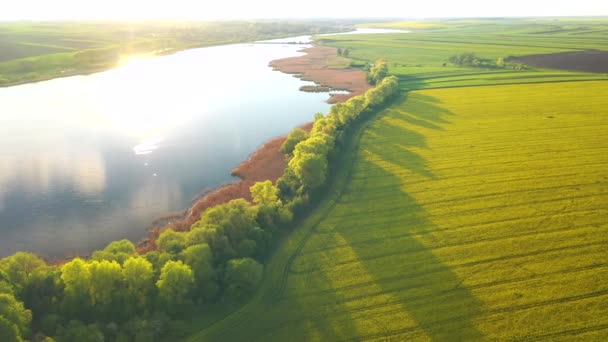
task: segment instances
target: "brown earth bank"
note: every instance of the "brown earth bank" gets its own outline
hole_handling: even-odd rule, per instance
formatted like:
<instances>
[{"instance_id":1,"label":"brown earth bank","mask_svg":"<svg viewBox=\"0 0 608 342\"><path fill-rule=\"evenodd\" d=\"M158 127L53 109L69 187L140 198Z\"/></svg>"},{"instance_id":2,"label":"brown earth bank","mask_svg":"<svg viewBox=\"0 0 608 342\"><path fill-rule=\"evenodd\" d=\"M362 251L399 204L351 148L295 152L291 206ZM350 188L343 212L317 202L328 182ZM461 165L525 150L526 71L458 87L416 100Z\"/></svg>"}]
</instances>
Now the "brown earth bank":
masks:
<instances>
[{"instance_id":1,"label":"brown earth bank","mask_svg":"<svg viewBox=\"0 0 608 342\"><path fill-rule=\"evenodd\" d=\"M367 82L365 73L358 69L331 66L335 61L343 58L337 56L337 49L332 47L319 46L315 46L301 50L307 54L306 55L271 61L270 66L285 73L296 74L302 79L308 81L312 81L321 86L333 89L344 89L352 92L348 94L336 94L330 97L327 103L334 103L343 102L354 96L364 94L371 86Z\"/></svg>"},{"instance_id":2,"label":"brown earth bank","mask_svg":"<svg viewBox=\"0 0 608 342\"><path fill-rule=\"evenodd\" d=\"M173 213L161 217L153 222L151 227L148 231L148 237L138 243L138 252L143 253L157 249L155 241L164 229L171 228L177 231L188 231L191 225L200 219L202 213L208 208L240 198L251 201L250 187L259 181L271 180L273 183L282 175L286 165L286 155L279 150L287 136L282 136L273 139L264 144L247 159L231 171L231 175L239 177L240 180L223 185L213 190L202 193L190 208L181 212ZM309 132L312 128L312 122L300 127Z\"/></svg>"},{"instance_id":3,"label":"brown earth bank","mask_svg":"<svg viewBox=\"0 0 608 342\"><path fill-rule=\"evenodd\" d=\"M239 198L251 199L249 188L258 181L270 180L274 182L282 175L286 164L286 157L279 149L287 137L283 136L269 141L252 154L249 159L245 161L232 170L231 174L240 178L240 180L223 185L212 191L205 192L200 195L191 208L180 212L168 214L154 221L148 232L148 237L138 244L138 252L143 253L157 249L155 241L164 229L171 228L177 231L187 231L193 223L199 220L203 212L208 208ZM275 69L286 73L295 74L305 80L314 82L321 86L333 89L344 89L351 92L347 94L337 94L330 97L327 103L334 103L343 102L354 96L363 94L372 87L367 83L365 72L357 69L333 67L328 66L337 59L337 49L330 47L314 47L303 49L306 55L272 61L270 65ZM300 127L308 131L312 130L312 122Z\"/></svg>"},{"instance_id":4,"label":"brown earth bank","mask_svg":"<svg viewBox=\"0 0 608 342\"><path fill-rule=\"evenodd\" d=\"M578 51L574 52L570 52L546 54L531 55L509 59L509 61L526 64L534 67L556 69L602 73L608 73L608 51Z\"/></svg>"}]
</instances>

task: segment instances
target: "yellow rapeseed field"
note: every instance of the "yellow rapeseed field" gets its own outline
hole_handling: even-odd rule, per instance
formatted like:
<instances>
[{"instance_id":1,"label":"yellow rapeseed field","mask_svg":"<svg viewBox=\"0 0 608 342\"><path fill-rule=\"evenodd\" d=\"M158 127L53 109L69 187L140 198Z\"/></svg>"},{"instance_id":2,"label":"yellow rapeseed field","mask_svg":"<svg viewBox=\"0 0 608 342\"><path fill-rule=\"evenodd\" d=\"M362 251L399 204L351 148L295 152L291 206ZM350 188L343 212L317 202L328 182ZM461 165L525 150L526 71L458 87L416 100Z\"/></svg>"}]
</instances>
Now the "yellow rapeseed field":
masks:
<instances>
[{"instance_id":1,"label":"yellow rapeseed field","mask_svg":"<svg viewBox=\"0 0 608 342\"><path fill-rule=\"evenodd\" d=\"M213 340L350 340L369 339L403 341L414 340L608 340L608 81L436 89L411 92L370 122L360 140L350 177L336 195L285 242L269 264L263 286L250 304L195 337Z\"/></svg>"}]
</instances>

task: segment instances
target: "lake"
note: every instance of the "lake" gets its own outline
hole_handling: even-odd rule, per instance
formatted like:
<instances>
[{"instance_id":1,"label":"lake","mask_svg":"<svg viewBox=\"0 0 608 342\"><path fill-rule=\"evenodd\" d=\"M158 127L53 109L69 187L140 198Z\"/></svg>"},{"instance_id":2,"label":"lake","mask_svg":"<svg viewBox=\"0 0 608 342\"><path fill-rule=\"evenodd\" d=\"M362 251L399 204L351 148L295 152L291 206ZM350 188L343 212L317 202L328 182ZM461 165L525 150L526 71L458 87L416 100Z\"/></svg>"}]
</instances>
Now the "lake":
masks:
<instances>
[{"instance_id":1,"label":"lake","mask_svg":"<svg viewBox=\"0 0 608 342\"><path fill-rule=\"evenodd\" d=\"M62 257L89 253L114 240L126 238L136 242L146 236L145 228L155 219L167 213L184 209L203 191L235 179L228 173L267 140L286 133L293 127L311 121L315 112L326 112L328 94L299 92L299 87L309 83L271 69L267 64L272 60L299 55L303 45L284 44L306 36L274 41L274 44L240 44L187 50L169 56L129 61L116 69L90 75L69 77L0 89L0 257L20 251L28 251L51 257Z\"/></svg>"}]
</instances>

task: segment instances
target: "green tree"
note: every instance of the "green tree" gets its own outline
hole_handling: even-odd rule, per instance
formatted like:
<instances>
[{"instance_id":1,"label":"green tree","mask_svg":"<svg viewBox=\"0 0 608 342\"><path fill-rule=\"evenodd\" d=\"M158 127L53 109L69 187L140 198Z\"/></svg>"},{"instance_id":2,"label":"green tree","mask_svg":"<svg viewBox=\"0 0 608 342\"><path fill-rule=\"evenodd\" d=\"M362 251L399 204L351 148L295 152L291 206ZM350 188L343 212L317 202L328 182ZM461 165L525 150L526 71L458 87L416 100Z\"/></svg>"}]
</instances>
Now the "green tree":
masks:
<instances>
[{"instance_id":1,"label":"green tree","mask_svg":"<svg viewBox=\"0 0 608 342\"><path fill-rule=\"evenodd\" d=\"M215 280L215 271L213 267L213 259L210 247L206 244L202 244L192 245L183 251L183 258L186 264L190 266L194 274L198 294L203 298L207 300L215 298L219 289L216 281Z\"/></svg>"},{"instance_id":2,"label":"green tree","mask_svg":"<svg viewBox=\"0 0 608 342\"><path fill-rule=\"evenodd\" d=\"M91 284L91 275L87 263L83 260L79 258L75 258L61 267L61 279L64 284L66 293L68 294L87 295Z\"/></svg>"},{"instance_id":3,"label":"green tree","mask_svg":"<svg viewBox=\"0 0 608 342\"><path fill-rule=\"evenodd\" d=\"M128 296L138 310L142 310L147 307L149 296L153 287L153 282L154 272L152 264L144 258L134 256L125 261L122 271Z\"/></svg>"},{"instance_id":4,"label":"green tree","mask_svg":"<svg viewBox=\"0 0 608 342\"><path fill-rule=\"evenodd\" d=\"M112 242L106 247L101 251L95 251L92 255L92 259L97 260L101 260L116 261L121 264L130 257L135 254L136 250L135 245L129 240L124 239L122 240Z\"/></svg>"},{"instance_id":5,"label":"green tree","mask_svg":"<svg viewBox=\"0 0 608 342\"><path fill-rule=\"evenodd\" d=\"M192 225L191 230L187 233L186 240L186 246L190 246L203 243L210 244L212 233L213 231L217 231L218 226L213 224L204 224L199 221Z\"/></svg>"},{"instance_id":6,"label":"green tree","mask_svg":"<svg viewBox=\"0 0 608 342\"><path fill-rule=\"evenodd\" d=\"M377 84L388 75L388 66L387 61L383 59L378 59L370 69L367 76L369 83L373 85Z\"/></svg>"},{"instance_id":7,"label":"green tree","mask_svg":"<svg viewBox=\"0 0 608 342\"><path fill-rule=\"evenodd\" d=\"M13 342L19 342L23 341L19 333L17 326L2 316L0 316L0 341Z\"/></svg>"},{"instance_id":8,"label":"green tree","mask_svg":"<svg viewBox=\"0 0 608 342\"><path fill-rule=\"evenodd\" d=\"M288 155L292 154L295 147L298 143L307 139L309 134L304 130L300 128L294 128L288 135L281 147L282 152Z\"/></svg>"},{"instance_id":9,"label":"green tree","mask_svg":"<svg viewBox=\"0 0 608 342\"><path fill-rule=\"evenodd\" d=\"M91 317L92 313L89 291L91 284L91 275L87 263L83 260L79 258L75 258L61 267L61 279L64 285L65 299L64 309L66 310L66 315L70 317Z\"/></svg>"},{"instance_id":10,"label":"green tree","mask_svg":"<svg viewBox=\"0 0 608 342\"><path fill-rule=\"evenodd\" d=\"M60 269L53 267L47 268L40 268L31 273L23 290L22 298L26 307L32 310L36 314L57 312L57 302L59 301L62 291L62 286L60 276Z\"/></svg>"},{"instance_id":11,"label":"green tree","mask_svg":"<svg viewBox=\"0 0 608 342\"><path fill-rule=\"evenodd\" d=\"M100 309L105 314L112 310L107 307L116 302L119 292L122 287L122 281L123 277L121 265L114 261L110 261L105 260L101 261L93 261L88 264L89 271L91 279L90 281L89 292L92 304Z\"/></svg>"},{"instance_id":12,"label":"green tree","mask_svg":"<svg viewBox=\"0 0 608 342\"><path fill-rule=\"evenodd\" d=\"M14 289L7 274L3 271L0 268L0 293L3 293L14 294Z\"/></svg>"},{"instance_id":13,"label":"green tree","mask_svg":"<svg viewBox=\"0 0 608 342\"><path fill-rule=\"evenodd\" d=\"M270 180L267 180L263 182L257 182L252 186L250 188L251 195L254 203L258 204L267 205L276 204L278 200L278 188L274 186Z\"/></svg>"},{"instance_id":14,"label":"green tree","mask_svg":"<svg viewBox=\"0 0 608 342\"><path fill-rule=\"evenodd\" d=\"M263 266L256 261L250 258L243 258L241 259L233 259L228 262L226 266L225 279L226 289L227 293L230 298L239 300L246 296L250 295L254 292L262 278L263 272Z\"/></svg>"},{"instance_id":15,"label":"green tree","mask_svg":"<svg viewBox=\"0 0 608 342\"><path fill-rule=\"evenodd\" d=\"M505 66L505 61L503 57L498 57L496 61L496 66L500 68L506 67Z\"/></svg>"},{"instance_id":16,"label":"green tree","mask_svg":"<svg viewBox=\"0 0 608 342\"><path fill-rule=\"evenodd\" d=\"M327 158L320 154L304 153L297 158L293 158L288 165L294 172L301 182L303 186L309 189L313 189L323 184L326 178L327 170Z\"/></svg>"},{"instance_id":17,"label":"green tree","mask_svg":"<svg viewBox=\"0 0 608 342\"><path fill-rule=\"evenodd\" d=\"M207 209L202 216L201 224L206 225L217 225L215 236L211 237L209 243L217 261L223 261L234 256L239 256L243 257L250 256L256 251L255 242L249 238L250 233L257 224L256 220L257 209L244 199L237 199L224 204ZM226 238L230 245L226 246L224 238ZM231 252L235 254L230 255Z\"/></svg>"},{"instance_id":18,"label":"green tree","mask_svg":"<svg viewBox=\"0 0 608 342\"><path fill-rule=\"evenodd\" d=\"M167 229L161 233L157 241L158 249L163 252L167 252L173 254L178 254L184 249L186 242L186 234L184 233L177 232L172 229Z\"/></svg>"},{"instance_id":19,"label":"green tree","mask_svg":"<svg viewBox=\"0 0 608 342\"><path fill-rule=\"evenodd\" d=\"M17 341L22 336L29 336L29 328L32 318L32 314L30 310L25 309L24 305L13 296L9 294L0 294L0 317L4 322L0 324L2 333L8 336L12 336L15 332L18 337Z\"/></svg>"},{"instance_id":20,"label":"green tree","mask_svg":"<svg viewBox=\"0 0 608 342\"><path fill-rule=\"evenodd\" d=\"M168 261L163 267L161 271L160 277L156 284L159 291L159 295L168 312L171 313L177 313L184 310L191 305L191 296L194 284L194 276L190 266L186 265L180 261Z\"/></svg>"},{"instance_id":21,"label":"green tree","mask_svg":"<svg viewBox=\"0 0 608 342\"><path fill-rule=\"evenodd\" d=\"M343 52L342 48L339 47L337 50L337 54L338 56L342 56Z\"/></svg>"},{"instance_id":22,"label":"green tree","mask_svg":"<svg viewBox=\"0 0 608 342\"><path fill-rule=\"evenodd\" d=\"M10 283L19 295L24 287L30 274L40 268L46 267L46 263L39 257L31 253L20 252L0 260L0 270L4 272Z\"/></svg>"},{"instance_id":23,"label":"green tree","mask_svg":"<svg viewBox=\"0 0 608 342\"><path fill-rule=\"evenodd\" d=\"M313 136L297 145L294 151L294 159L301 157L302 154L313 154L326 155L333 146L332 145L331 136L325 133L325 131L317 130ZM326 122L331 121L328 119L324 119L319 121L319 126L325 126Z\"/></svg>"},{"instance_id":24,"label":"green tree","mask_svg":"<svg viewBox=\"0 0 608 342\"><path fill-rule=\"evenodd\" d=\"M73 342L103 342L105 339L103 334L96 325L92 324L88 325L83 324L80 320L71 320L66 327L58 327L57 338L58 341Z\"/></svg>"}]
</instances>

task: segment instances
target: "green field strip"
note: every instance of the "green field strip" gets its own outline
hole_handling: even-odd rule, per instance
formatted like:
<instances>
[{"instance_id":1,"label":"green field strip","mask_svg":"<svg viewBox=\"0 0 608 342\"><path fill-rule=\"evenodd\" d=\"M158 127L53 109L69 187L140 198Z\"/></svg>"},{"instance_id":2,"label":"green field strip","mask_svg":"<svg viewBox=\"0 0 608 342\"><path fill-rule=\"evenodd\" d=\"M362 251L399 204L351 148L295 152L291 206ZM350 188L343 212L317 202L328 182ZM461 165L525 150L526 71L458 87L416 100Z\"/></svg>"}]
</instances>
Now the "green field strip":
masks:
<instances>
[{"instance_id":1,"label":"green field strip","mask_svg":"<svg viewBox=\"0 0 608 342\"><path fill-rule=\"evenodd\" d=\"M560 220L567 220L571 222L579 216L587 223L595 222L594 218L598 213L607 212L601 205L595 204L583 209L568 210L548 216L536 213L531 215L523 216L494 218L489 220L477 221L469 224L453 225L446 227L438 227L423 230L415 222L407 222L408 216L402 213L393 217L374 220L372 226L387 226L386 230L383 234L366 232L364 228L369 222L353 219L342 223L342 221L333 225L333 229L328 229L324 231L318 231L315 237L311 240L314 245L303 250L302 254L330 249L337 247L342 247L359 244L372 247L389 239L407 237L422 236L428 234L449 233L462 234L469 233L468 230L480 230L494 226L501 229L513 225L523 226L530 225L537 225L541 221L547 224ZM323 235L333 235L342 234L348 230L349 244L339 243L330 244L329 238ZM396 229L394 233L391 227L400 228L398 223L409 224L408 230Z\"/></svg>"},{"instance_id":2,"label":"green field strip","mask_svg":"<svg viewBox=\"0 0 608 342\"><path fill-rule=\"evenodd\" d=\"M383 249L379 251L368 251L364 249L360 251L362 258L368 263L398 262L410 255L422 252L432 251L435 255L455 253L459 254L459 260L467 260L462 254L471 254L463 252L467 249L476 248L483 250L499 245L519 243L533 247L539 240L549 240L556 237L563 238L572 238L574 242L578 239L586 239L588 234L595 233L600 233L607 228L596 225L583 224L578 226L561 227L556 229L551 228L544 231L540 229L536 232L526 232L514 234L507 236L498 236L479 238L473 241L456 241L448 243L441 239L435 244L425 243L419 240L414 236L409 236L403 239L401 248L392 249ZM341 252L324 258L317 255L307 255L314 261L298 260L301 264L295 264L289 272L296 273L307 273L312 271L319 272L330 270L341 270L359 262L358 258L354 259L350 256L340 258ZM416 246L408 248L408 244L411 245L412 240L416 240ZM492 255L489 250L487 255ZM391 259L386 262L385 258ZM315 265L311 269L310 265Z\"/></svg>"},{"instance_id":3,"label":"green field strip","mask_svg":"<svg viewBox=\"0 0 608 342\"><path fill-rule=\"evenodd\" d=\"M607 266L603 263L585 256L600 257L605 252L600 244L596 243L573 249L557 249L545 250L543 254L533 253L535 254L516 255L508 259L495 260L490 258L487 262L477 262L473 264L456 264L450 265L463 280L458 284L476 287L485 287L540 277L549 277L557 274L574 272ZM321 286L312 286L308 282L297 288L299 290L298 295L302 297L318 295L328 291L338 291L344 300L360 299L370 295L379 294L388 291L400 291L412 288L424 287L433 275L441 272L441 269L433 265L428 265L421 260L415 264L411 263L406 266L413 270L407 286L403 286L403 278L398 271L403 269L405 265L394 265L385 271L385 275L374 281L359 282L333 289L326 282ZM382 284L383 291L379 291L377 284ZM493 269L491 273L486 273L489 268ZM536 265L534 271L529 270ZM557 260L561 262L551 262Z\"/></svg>"},{"instance_id":4,"label":"green field strip","mask_svg":"<svg viewBox=\"0 0 608 342\"><path fill-rule=\"evenodd\" d=\"M460 235L467 234L489 234L488 238L492 236L501 236L500 233L492 232L492 226L506 233L511 232L515 235L519 232L537 229L542 232L542 227L538 227L541 221L546 226L550 226L549 230L555 231L589 225L595 225L607 223L605 219L593 219L602 208L598 204L597 209L592 207L587 210L574 210L561 212L555 215L545 216L536 215L506 219L502 218L488 221L479 222L447 228L439 228L431 230L418 231L409 226L407 232L400 231L384 234L380 237L366 234L363 228L352 228L348 231L350 244L328 244L329 237L324 238L319 237L324 243L312 240L320 245L312 249L306 249L299 254L300 257L308 256L317 257L319 253L325 253L332 252L338 254L337 250L360 245L362 249L371 248L377 248L379 244L396 245L400 241L414 238L424 241L432 238L443 242L453 237L457 242ZM375 222L368 224L362 223L360 227L371 226L371 227L402 223L405 218L398 218L394 220ZM572 224L577 219L585 219L582 224ZM332 236L345 233L341 231L334 231ZM552 222L559 220L570 219L565 222ZM516 224L516 228L510 228ZM406 221L403 226L407 225Z\"/></svg>"}]
</instances>

